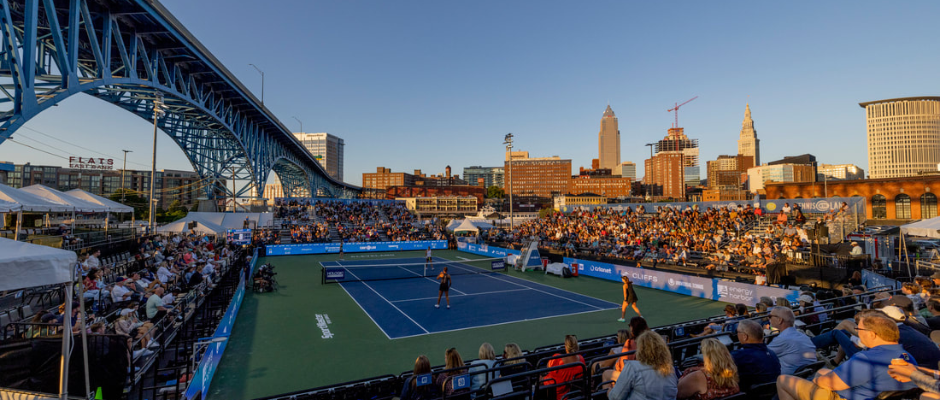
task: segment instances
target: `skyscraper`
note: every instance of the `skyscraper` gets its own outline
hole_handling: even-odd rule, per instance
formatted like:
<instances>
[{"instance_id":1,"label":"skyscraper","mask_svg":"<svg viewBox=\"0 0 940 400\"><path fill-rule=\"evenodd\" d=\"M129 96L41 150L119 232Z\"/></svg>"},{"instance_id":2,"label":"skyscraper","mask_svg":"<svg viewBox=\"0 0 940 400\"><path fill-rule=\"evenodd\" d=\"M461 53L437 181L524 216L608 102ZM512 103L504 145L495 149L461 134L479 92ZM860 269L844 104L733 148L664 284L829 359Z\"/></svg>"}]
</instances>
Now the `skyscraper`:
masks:
<instances>
[{"instance_id":1,"label":"skyscraper","mask_svg":"<svg viewBox=\"0 0 940 400\"><path fill-rule=\"evenodd\" d=\"M936 171L940 162L940 97L910 97L859 103L866 111L869 178L876 179L915 176L922 172Z\"/></svg>"},{"instance_id":2,"label":"skyscraper","mask_svg":"<svg viewBox=\"0 0 940 400\"><path fill-rule=\"evenodd\" d=\"M331 177L343 182L344 168L344 140L328 133L294 133L294 135Z\"/></svg>"},{"instance_id":3,"label":"skyscraper","mask_svg":"<svg viewBox=\"0 0 940 400\"><path fill-rule=\"evenodd\" d=\"M679 153L683 155L683 162L682 160L684 181L687 186L694 187L699 186L700 182L699 153L698 139L689 139L684 133L684 128L678 128L674 127L669 129L666 137L656 143L655 150L657 155L661 153Z\"/></svg>"},{"instance_id":4,"label":"skyscraper","mask_svg":"<svg viewBox=\"0 0 940 400\"><path fill-rule=\"evenodd\" d=\"M751 112L749 108L749 104L746 104L745 116L742 124L742 128L738 142L738 154L746 156L752 156L755 167L760 165L760 153L759 140L756 135L756 131L754 127L754 123L751 117Z\"/></svg>"},{"instance_id":5,"label":"skyscraper","mask_svg":"<svg viewBox=\"0 0 940 400\"><path fill-rule=\"evenodd\" d=\"M620 133L618 127L618 120L609 105L603 114L600 124L599 139L599 168L614 171L620 166Z\"/></svg>"}]
</instances>

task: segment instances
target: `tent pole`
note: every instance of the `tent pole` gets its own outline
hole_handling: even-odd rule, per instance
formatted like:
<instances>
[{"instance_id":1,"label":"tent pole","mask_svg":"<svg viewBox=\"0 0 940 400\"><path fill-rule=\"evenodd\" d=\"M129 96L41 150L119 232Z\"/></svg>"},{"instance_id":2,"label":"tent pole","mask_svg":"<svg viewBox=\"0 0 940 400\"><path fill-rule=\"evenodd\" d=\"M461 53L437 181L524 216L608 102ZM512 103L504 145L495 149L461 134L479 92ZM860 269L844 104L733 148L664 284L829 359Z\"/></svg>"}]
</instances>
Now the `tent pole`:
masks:
<instances>
[{"instance_id":1,"label":"tent pole","mask_svg":"<svg viewBox=\"0 0 940 400\"><path fill-rule=\"evenodd\" d=\"M76 217L75 210L73 207L72 214L71 228L72 234L75 234L75 219Z\"/></svg>"},{"instance_id":2,"label":"tent pole","mask_svg":"<svg viewBox=\"0 0 940 400\"><path fill-rule=\"evenodd\" d=\"M14 240L18 242L19 234L22 224L22 211L18 211L17 214L17 220L15 225Z\"/></svg>"},{"instance_id":3,"label":"tent pole","mask_svg":"<svg viewBox=\"0 0 940 400\"><path fill-rule=\"evenodd\" d=\"M72 276L71 281L66 283L64 300L65 306L65 312L62 325L62 349L60 369L59 396L61 400L66 400L68 395L68 376L70 352L71 328L71 315L72 311L71 307L75 280L75 268L73 267L71 272Z\"/></svg>"},{"instance_id":4,"label":"tent pole","mask_svg":"<svg viewBox=\"0 0 940 400\"><path fill-rule=\"evenodd\" d=\"M80 309L80 316L79 321L80 325L83 355L84 372L85 394L81 397L87 397L87 395L90 391L90 384L88 358L87 333L86 321L87 317L84 298L84 286L83 282L78 285L79 290L78 294ZM98 296L100 296L100 290Z\"/></svg>"},{"instance_id":5,"label":"tent pole","mask_svg":"<svg viewBox=\"0 0 940 400\"><path fill-rule=\"evenodd\" d=\"M107 235L109 228L109 224L110 212L109 210L106 214L105 225L105 234Z\"/></svg>"}]
</instances>

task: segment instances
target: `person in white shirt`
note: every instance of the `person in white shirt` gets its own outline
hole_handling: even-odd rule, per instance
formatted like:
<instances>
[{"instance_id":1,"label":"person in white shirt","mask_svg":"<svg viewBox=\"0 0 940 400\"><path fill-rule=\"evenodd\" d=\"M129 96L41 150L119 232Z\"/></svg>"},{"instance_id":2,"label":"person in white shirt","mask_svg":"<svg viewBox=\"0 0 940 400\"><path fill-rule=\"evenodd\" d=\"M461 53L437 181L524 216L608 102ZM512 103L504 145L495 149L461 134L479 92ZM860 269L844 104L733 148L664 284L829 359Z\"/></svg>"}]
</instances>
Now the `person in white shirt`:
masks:
<instances>
[{"instance_id":1,"label":"person in white shirt","mask_svg":"<svg viewBox=\"0 0 940 400\"><path fill-rule=\"evenodd\" d=\"M166 283L170 282L176 275L171 272L167 267L166 263L161 263L157 271L157 276L160 281Z\"/></svg>"},{"instance_id":2,"label":"person in white shirt","mask_svg":"<svg viewBox=\"0 0 940 400\"><path fill-rule=\"evenodd\" d=\"M88 269L95 268L99 268L100 270L100 261L98 257L100 256L101 252L100 250L95 250L86 260L85 262Z\"/></svg>"},{"instance_id":3,"label":"person in white shirt","mask_svg":"<svg viewBox=\"0 0 940 400\"><path fill-rule=\"evenodd\" d=\"M117 303L130 300L133 298L133 292L125 287L126 279L123 277L118 277L111 291L111 295L113 303Z\"/></svg>"},{"instance_id":4,"label":"person in white shirt","mask_svg":"<svg viewBox=\"0 0 940 400\"><path fill-rule=\"evenodd\" d=\"M850 254L852 256L858 256L863 255L863 253L862 249L859 245L858 242L853 241L851 244L853 246L851 251Z\"/></svg>"}]
</instances>

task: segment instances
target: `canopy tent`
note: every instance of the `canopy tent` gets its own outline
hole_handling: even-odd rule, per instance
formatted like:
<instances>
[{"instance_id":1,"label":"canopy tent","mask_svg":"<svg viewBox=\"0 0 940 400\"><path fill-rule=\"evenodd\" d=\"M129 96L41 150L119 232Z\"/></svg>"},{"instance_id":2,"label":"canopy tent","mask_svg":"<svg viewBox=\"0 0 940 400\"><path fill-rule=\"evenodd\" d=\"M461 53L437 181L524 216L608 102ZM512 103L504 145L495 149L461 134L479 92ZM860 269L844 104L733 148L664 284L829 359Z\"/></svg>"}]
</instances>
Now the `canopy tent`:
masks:
<instances>
[{"instance_id":1,"label":"canopy tent","mask_svg":"<svg viewBox=\"0 0 940 400\"><path fill-rule=\"evenodd\" d=\"M481 229L490 229L494 228L494 226L485 220L477 219L468 219L469 222L473 224L476 228Z\"/></svg>"},{"instance_id":2,"label":"canopy tent","mask_svg":"<svg viewBox=\"0 0 940 400\"><path fill-rule=\"evenodd\" d=\"M67 204L51 201L44 198L20 189L16 189L6 185L0 184L0 200L15 203L21 206L21 211L34 212L63 212L72 211L73 207Z\"/></svg>"},{"instance_id":3,"label":"canopy tent","mask_svg":"<svg viewBox=\"0 0 940 400\"><path fill-rule=\"evenodd\" d=\"M67 194L85 201L108 207L109 212L114 213L133 213L134 211L133 207L122 204L88 192L81 189L74 189L69 191L65 192Z\"/></svg>"},{"instance_id":4,"label":"canopy tent","mask_svg":"<svg viewBox=\"0 0 940 400\"><path fill-rule=\"evenodd\" d=\"M77 260L76 252L0 238L0 272L5 278L0 281L0 291L14 290L40 286L62 284L65 289L65 299L71 299L73 292L73 266ZM60 382L60 398L66 398L65 389L68 385L69 352L72 335L62 335L62 356ZM82 308L81 323L82 344L85 357L85 387L87 392L89 388L86 329L84 322L86 317L83 303L79 302ZM71 318L63 318L63 332L70 332ZM64 315L72 315L72 301L65 301L65 310Z\"/></svg>"},{"instance_id":5,"label":"canopy tent","mask_svg":"<svg viewBox=\"0 0 940 400\"><path fill-rule=\"evenodd\" d=\"M54 202L68 205L76 212L108 212L108 207L103 205L84 200L45 186L37 184L20 189L22 191L30 193Z\"/></svg>"},{"instance_id":6,"label":"canopy tent","mask_svg":"<svg viewBox=\"0 0 940 400\"><path fill-rule=\"evenodd\" d=\"M933 238L940 238L940 217L934 217L934 218L923 220L913 223L904 225L900 227L902 235L923 236Z\"/></svg>"},{"instance_id":7,"label":"canopy tent","mask_svg":"<svg viewBox=\"0 0 940 400\"><path fill-rule=\"evenodd\" d=\"M458 227L462 222L462 220L454 219L453 218L444 228L448 231L454 231L454 228Z\"/></svg>"},{"instance_id":8,"label":"canopy tent","mask_svg":"<svg viewBox=\"0 0 940 400\"><path fill-rule=\"evenodd\" d=\"M189 226L189 222L195 222L196 226L193 230L198 233L210 235L220 235L224 233L226 229L219 225L204 221L195 221L188 218L184 218L179 220L157 228L155 232L162 233L186 233L190 231Z\"/></svg>"},{"instance_id":9,"label":"canopy tent","mask_svg":"<svg viewBox=\"0 0 940 400\"><path fill-rule=\"evenodd\" d=\"M250 227L264 227L273 225L273 213L234 213L212 212L190 212L186 218L198 221L203 221L222 226L226 229L244 229L244 222L246 218L251 222Z\"/></svg>"},{"instance_id":10,"label":"canopy tent","mask_svg":"<svg viewBox=\"0 0 940 400\"><path fill-rule=\"evenodd\" d=\"M466 232L479 233L479 228L475 227L473 223L465 219L460 222L460 224L450 229L453 233Z\"/></svg>"},{"instance_id":11,"label":"canopy tent","mask_svg":"<svg viewBox=\"0 0 940 400\"><path fill-rule=\"evenodd\" d=\"M22 207L19 204L5 200L0 199L0 213L16 212L21 210Z\"/></svg>"}]
</instances>

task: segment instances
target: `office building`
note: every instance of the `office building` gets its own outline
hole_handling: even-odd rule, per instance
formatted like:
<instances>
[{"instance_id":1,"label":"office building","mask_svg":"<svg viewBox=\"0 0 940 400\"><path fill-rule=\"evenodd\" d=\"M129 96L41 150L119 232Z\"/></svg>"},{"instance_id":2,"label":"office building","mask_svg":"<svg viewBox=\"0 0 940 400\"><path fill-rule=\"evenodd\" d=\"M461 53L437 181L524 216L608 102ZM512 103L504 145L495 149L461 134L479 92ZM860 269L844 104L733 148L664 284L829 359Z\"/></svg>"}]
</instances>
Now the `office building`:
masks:
<instances>
[{"instance_id":1,"label":"office building","mask_svg":"<svg viewBox=\"0 0 940 400\"><path fill-rule=\"evenodd\" d=\"M760 142L757 138L756 131L751 115L749 104L746 104L745 116L742 124L742 128L738 142L738 154L752 157L754 166L760 165Z\"/></svg>"},{"instance_id":2,"label":"office building","mask_svg":"<svg viewBox=\"0 0 940 400\"><path fill-rule=\"evenodd\" d=\"M503 166L497 167L492 167L473 166L469 167L464 167L463 171L464 179L469 185L480 186L487 188L492 186L503 187L504 183L505 170Z\"/></svg>"},{"instance_id":3,"label":"office building","mask_svg":"<svg viewBox=\"0 0 940 400\"><path fill-rule=\"evenodd\" d=\"M667 151L656 154L653 158L645 160L645 174L644 182L647 186L647 194L656 197L663 197L675 199L685 199L686 190L684 161L685 157L683 153L679 151Z\"/></svg>"},{"instance_id":4,"label":"office building","mask_svg":"<svg viewBox=\"0 0 940 400\"><path fill-rule=\"evenodd\" d=\"M735 156L725 155L721 155L715 160L707 162L707 188L703 192L703 199L707 201L747 200L747 192L745 187L747 182L747 169L754 167L753 157L740 154Z\"/></svg>"},{"instance_id":5,"label":"office building","mask_svg":"<svg viewBox=\"0 0 940 400\"><path fill-rule=\"evenodd\" d=\"M852 164L841 164L837 165L825 164L819 164L817 167L817 180L856 180L865 178L864 171L863 169Z\"/></svg>"},{"instance_id":6,"label":"office building","mask_svg":"<svg viewBox=\"0 0 940 400\"><path fill-rule=\"evenodd\" d=\"M515 196L533 197L546 202L553 197L565 193L569 190L569 182L571 178L571 159L561 159L557 156L538 158L514 159L511 164L511 173L509 169L509 161L506 162L505 167L507 172L505 193L511 193Z\"/></svg>"},{"instance_id":7,"label":"office building","mask_svg":"<svg viewBox=\"0 0 940 400\"><path fill-rule=\"evenodd\" d=\"M344 178L344 140L329 133L293 133L294 135L331 177L342 182Z\"/></svg>"},{"instance_id":8,"label":"office building","mask_svg":"<svg viewBox=\"0 0 940 400\"><path fill-rule=\"evenodd\" d=\"M362 173L362 185L363 189L385 190L390 186L413 186L418 178L424 177L420 170L415 170L415 174L410 174L402 172L392 172L391 169L378 166L375 173Z\"/></svg>"},{"instance_id":9,"label":"office building","mask_svg":"<svg viewBox=\"0 0 940 400\"><path fill-rule=\"evenodd\" d=\"M771 182L778 183L816 182L815 166L808 164L769 164L751 168L747 170L749 190L753 193L764 190L765 185Z\"/></svg>"},{"instance_id":10,"label":"office building","mask_svg":"<svg viewBox=\"0 0 940 400\"><path fill-rule=\"evenodd\" d=\"M604 196L608 198L627 197L631 195L632 179L616 175L594 175L584 174L571 177L568 194L577 195L588 193Z\"/></svg>"},{"instance_id":11,"label":"office building","mask_svg":"<svg viewBox=\"0 0 940 400\"><path fill-rule=\"evenodd\" d=\"M684 128L670 128L666 137L656 143L655 148L656 154L665 153L675 153L682 154L683 176L684 181L687 186L694 187L700 185L699 150L698 139L689 139L684 133Z\"/></svg>"},{"instance_id":12,"label":"office building","mask_svg":"<svg viewBox=\"0 0 940 400\"><path fill-rule=\"evenodd\" d=\"M868 160L869 178L874 179L914 176L926 172L937 171L940 160L940 97L909 97L866 102L858 104L866 111Z\"/></svg>"},{"instance_id":13,"label":"office building","mask_svg":"<svg viewBox=\"0 0 940 400\"><path fill-rule=\"evenodd\" d=\"M636 164L633 162L627 161L620 164L620 169L613 172L614 175L619 175L625 178L628 178L634 181L636 180Z\"/></svg>"},{"instance_id":14,"label":"office building","mask_svg":"<svg viewBox=\"0 0 940 400\"><path fill-rule=\"evenodd\" d=\"M420 215L444 215L448 214L467 215L472 215L477 213L478 209L478 198L471 196L443 196L439 197L397 197L396 200L403 200L407 209Z\"/></svg>"},{"instance_id":15,"label":"office building","mask_svg":"<svg viewBox=\"0 0 940 400\"><path fill-rule=\"evenodd\" d=\"M596 167L592 165L592 169L603 169L616 170L620 165L620 134L618 126L618 120L609 105L608 105L602 116L600 123L600 128L598 136L599 153L598 164Z\"/></svg>"},{"instance_id":16,"label":"office building","mask_svg":"<svg viewBox=\"0 0 940 400\"><path fill-rule=\"evenodd\" d=\"M511 152L506 152L506 161L510 160L510 158L513 160L519 160L528 159L529 157L529 152L527 151L513 151Z\"/></svg>"}]
</instances>

